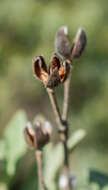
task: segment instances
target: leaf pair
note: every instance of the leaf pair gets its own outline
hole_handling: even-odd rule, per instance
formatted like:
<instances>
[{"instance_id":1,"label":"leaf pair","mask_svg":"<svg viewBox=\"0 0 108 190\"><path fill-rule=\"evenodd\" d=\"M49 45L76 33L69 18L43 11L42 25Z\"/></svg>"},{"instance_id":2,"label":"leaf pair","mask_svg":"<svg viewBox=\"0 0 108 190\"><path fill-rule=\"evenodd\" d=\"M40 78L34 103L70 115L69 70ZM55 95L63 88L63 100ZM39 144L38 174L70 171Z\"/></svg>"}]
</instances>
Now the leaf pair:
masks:
<instances>
[{"instance_id":1,"label":"leaf pair","mask_svg":"<svg viewBox=\"0 0 108 190\"><path fill-rule=\"evenodd\" d=\"M57 86L59 85L57 84L63 83L66 79L68 75L70 69L70 65L69 61L62 62L58 55L54 53L50 62L49 68L47 71L47 66L45 61L42 55L34 57L33 62L32 60L33 70L35 77L39 79L45 86L49 88L53 88Z\"/></svg>"},{"instance_id":2,"label":"leaf pair","mask_svg":"<svg viewBox=\"0 0 108 190\"><path fill-rule=\"evenodd\" d=\"M72 48L68 39L68 30L66 26L63 27L61 27L58 31L56 35L55 44L55 46L58 52L59 53L64 57L67 59L69 59L71 61L75 58L79 58L82 54L85 48L87 42L86 35L84 30L80 28L77 33L73 41Z\"/></svg>"}]
</instances>

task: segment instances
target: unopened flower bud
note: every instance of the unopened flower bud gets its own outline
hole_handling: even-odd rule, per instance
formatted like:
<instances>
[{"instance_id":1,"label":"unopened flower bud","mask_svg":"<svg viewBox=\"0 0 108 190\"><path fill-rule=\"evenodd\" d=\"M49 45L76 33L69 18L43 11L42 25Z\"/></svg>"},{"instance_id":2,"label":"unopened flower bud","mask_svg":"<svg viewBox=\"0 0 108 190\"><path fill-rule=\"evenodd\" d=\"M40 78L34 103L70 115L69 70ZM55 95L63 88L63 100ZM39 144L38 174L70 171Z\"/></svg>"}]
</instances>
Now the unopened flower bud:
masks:
<instances>
[{"instance_id":1,"label":"unopened flower bud","mask_svg":"<svg viewBox=\"0 0 108 190\"><path fill-rule=\"evenodd\" d=\"M71 52L72 58L72 59L75 58L79 58L82 54L85 48L87 42L86 35L85 31L84 30L80 28L77 33L73 42L72 49L72 54Z\"/></svg>"},{"instance_id":2,"label":"unopened flower bud","mask_svg":"<svg viewBox=\"0 0 108 190\"><path fill-rule=\"evenodd\" d=\"M34 129L30 123L28 123L24 131L24 135L27 143L30 147L40 149L42 148L49 142L51 134L51 127L49 124L49 128L44 125L39 122L37 122L34 127Z\"/></svg>"},{"instance_id":3,"label":"unopened flower bud","mask_svg":"<svg viewBox=\"0 0 108 190\"><path fill-rule=\"evenodd\" d=\"M70 43L68 39L68 35L67 37L68 33L68 29L67 26L62 26L58 31L56 35L55 42L55 47L58 52L59 53L64 57L68 59L70 59L71 50Z\"/></svg>"}]
</instances>

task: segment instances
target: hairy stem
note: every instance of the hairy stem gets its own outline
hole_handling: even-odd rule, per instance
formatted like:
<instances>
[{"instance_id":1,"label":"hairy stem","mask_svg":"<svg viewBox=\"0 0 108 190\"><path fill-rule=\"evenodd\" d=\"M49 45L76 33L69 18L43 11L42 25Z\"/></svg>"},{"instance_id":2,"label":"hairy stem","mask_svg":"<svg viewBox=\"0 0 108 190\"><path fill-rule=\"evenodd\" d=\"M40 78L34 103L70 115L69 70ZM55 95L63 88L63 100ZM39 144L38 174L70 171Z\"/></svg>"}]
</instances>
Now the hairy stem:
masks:
<instances>
[{"instance_id":1,"label":"hairy stem","mask_svg":"<svg viewBox=\"0 0 108 190\"><path fill-rule=\"evenodd\" d=\"M42 150L36 150L35 154L37 162L38 170L38 175L39 185L42 190L48 190L44 182L43 177L43 154Z\"/></svg>"}]
</instances>

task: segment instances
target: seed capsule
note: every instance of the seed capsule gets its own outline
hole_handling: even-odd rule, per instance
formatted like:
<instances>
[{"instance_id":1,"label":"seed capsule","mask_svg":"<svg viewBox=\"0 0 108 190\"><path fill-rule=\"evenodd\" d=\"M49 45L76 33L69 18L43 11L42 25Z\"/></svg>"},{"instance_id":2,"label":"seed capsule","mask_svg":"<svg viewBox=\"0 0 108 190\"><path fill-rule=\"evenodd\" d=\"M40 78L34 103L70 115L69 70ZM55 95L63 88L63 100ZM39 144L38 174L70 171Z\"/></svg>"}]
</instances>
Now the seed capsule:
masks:
<instances>
[{"instance_id":1,"label":"seed capsule","mask_svg":"<svg viewBox=\"0 0 108 190\"><path fill-rule=\"evenodd\" d=\"M50 124L48 129L48 126L46 127L42 124L39 122L37 122L34 127L34 129L30 123L28 123L24 131L24 135L27 143L30 147L40 149L42 148L49 142L51 134L51 128Z\"/></svg>"}]
</instances>

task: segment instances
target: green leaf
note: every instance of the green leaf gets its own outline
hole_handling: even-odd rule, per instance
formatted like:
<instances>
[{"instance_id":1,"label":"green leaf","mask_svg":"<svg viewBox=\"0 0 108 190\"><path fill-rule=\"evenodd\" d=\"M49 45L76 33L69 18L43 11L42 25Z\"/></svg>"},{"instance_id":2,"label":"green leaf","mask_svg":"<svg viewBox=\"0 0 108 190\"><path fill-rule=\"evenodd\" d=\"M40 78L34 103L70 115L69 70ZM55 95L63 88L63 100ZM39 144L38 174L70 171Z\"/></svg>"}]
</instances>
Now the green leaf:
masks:
<instances>
[{"instance_id":1,"label":"green leaf","mask_svg":"<svg viewBox=\"0 0 108 190\"><path fill-rule=\"evenodd\" d=\"M3 160L4 159L5 151L5 144L3 140L0 140L0 160Z\"/></svg>"},{"instance_id":2,"label":"green leaf","mask_svg":"<svg viewBox=\"0 0 108 190\"><path fill-rule=\"evenodd\" d=\"M61 143L59 143L55 146L51 143L45 147L44 154L44 171L45 181L47 185L50 189L55 190L56 188L55 180L59 171L60 171L60 169L63 165L64 155L63 151L63 147ZM80 130L75 131L70 137L68 141L68 147L71 152L75 146L76 147L85 136L86 134L84 130L82 129L78 129Z\"/></svg>"},{"instance_id":3,"label":"green leaf","mask_svg":"<svg viewBox=\"0 0 108 190\"><path fill-rule=\"evenodd\" d=\"M99 190L100 189L98 184L94 183L93 182L90 186L91 190Z\"/></svg>"},{"instance_id":4,"label":"green leaf","mask_svg":"<svg viewBox=\"0 0 108 190\"><path fill-rule=\"evenodd\" d=\"M44 154L44 172L45 182L48 187L53 190L57 189L56 188L55 180L56 178L57 173L60 169L63 163L64 156L63 151L63 147L61 143L59 143L55 146L51 143L45 147Z\"/></svg>"},{"instance_id":5,"label":"green leaf","mask_svg":"<svg viewBox=\"0 0 108 190\"><path fill-rule=\"evenodd\" d=\"M26 145L25 140L23 135L23 131L26 125L27 121L27 119L24 111L20 110L14 115L12 119L9 123L5 130L4 135L4 148L2 152L4 159L5 157L6 162L6 166L7 174L10 175L14 175L16 167L16 164L19 159L23 156L26 150Z\"/></svg>"},{"instance_id":6,"label":"green leaf","mask_svg":"<svg viewBox=\"0 0 108 190\"><path fill-rule=\"evenodd\" d=\"M20 184L19 189L22 190L31 190L29 189L34 190L39 190L38 185L38 176L37 169L37 165L34 163L31 167L27 176L24 180L23 183Z\"/></svg>"},{"instance_id":7,"label":"green leaf","mask_svg":"<svg viewBox=\"0 0 108 190\"><path fill-rule=\"evenodd\" d=\"M72 134L69 139L68 141L68 145L69 151L71 151L84 139L86 135L86 131L83 129L79 129L77 130L73 133Z\"/></svg>"},{"instance_id":8,"label":"green leaf","mask_svg":"<svg viewBox=\"0 0 108 190\"><path fill-rule=\"evenodd\" d=\"M108 190L108 185L106 186L101 190Z\"/></svg>"}]
</instances>

